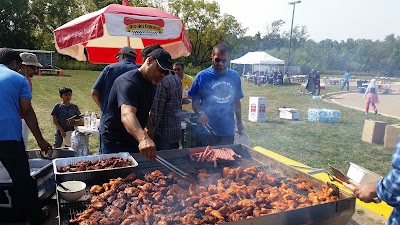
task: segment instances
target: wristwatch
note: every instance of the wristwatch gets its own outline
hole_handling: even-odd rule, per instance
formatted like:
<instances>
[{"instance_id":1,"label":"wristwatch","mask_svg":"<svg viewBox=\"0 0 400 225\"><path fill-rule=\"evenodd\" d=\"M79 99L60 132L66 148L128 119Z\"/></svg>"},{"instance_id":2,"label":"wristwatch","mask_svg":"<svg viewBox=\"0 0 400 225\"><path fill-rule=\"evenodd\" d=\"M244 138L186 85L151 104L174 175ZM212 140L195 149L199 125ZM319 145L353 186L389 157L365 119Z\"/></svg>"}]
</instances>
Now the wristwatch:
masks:
<instances>
[{"instance_id":1,"label":"wristwatch","mask_svg":"<svg viewBox=\"0 0 400 225\"><path fill-rule=\"evenodd\" d=\"M204 111L199 111L198 114L200 114L204 113Z\"/></svg>"}]
</instances>

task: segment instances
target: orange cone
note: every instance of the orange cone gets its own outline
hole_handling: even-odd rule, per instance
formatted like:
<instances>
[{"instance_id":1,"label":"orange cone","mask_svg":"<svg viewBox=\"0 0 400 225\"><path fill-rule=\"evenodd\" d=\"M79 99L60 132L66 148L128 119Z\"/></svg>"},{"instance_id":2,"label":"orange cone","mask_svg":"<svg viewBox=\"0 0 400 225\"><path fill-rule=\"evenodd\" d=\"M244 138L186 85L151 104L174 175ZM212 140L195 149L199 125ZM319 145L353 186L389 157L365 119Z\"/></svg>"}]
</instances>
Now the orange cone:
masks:
<instances>
[{"instance_id":1,"label":"orange cone","mask_svg":"<svg viewBox=\"0 0 400 225\"><path fill-rule=\"evenodd\" d=\"M42 76L42 72L40 68L39 68L38 72L38 76Z\"/></svg>"},{"instance_id":2,"label":"orange cone","mask_svg":"<svg viewBox=\"0 0 400 225\"><path fill-rule=\"evenodd\" d=\"M63 77L64 75L64 74L63 70L60 70L60 77Z\"/></svg>"}]
</instances>

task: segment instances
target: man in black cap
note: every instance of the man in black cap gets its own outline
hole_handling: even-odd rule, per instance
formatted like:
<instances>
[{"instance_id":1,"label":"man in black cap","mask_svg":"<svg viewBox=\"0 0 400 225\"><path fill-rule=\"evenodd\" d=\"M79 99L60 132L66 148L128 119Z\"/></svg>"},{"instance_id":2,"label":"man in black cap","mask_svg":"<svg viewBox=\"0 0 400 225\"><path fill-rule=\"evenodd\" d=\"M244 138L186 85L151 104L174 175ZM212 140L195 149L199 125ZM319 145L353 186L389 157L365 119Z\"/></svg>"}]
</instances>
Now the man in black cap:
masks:
<instances>
[{"instance_id":1,"label":"man in black cap","mask_svg":"<svg viewBox=\"0 0 400 225\"><path fill-rule=\"evenodd\" d=\"M148 120L156 89L156 85L166 76L172 71L172 60L170 54L163 49L156 49L148 54L146 59L139 69L127 72L120 76L115 80L110 93L107 107L103 115L104 121L104 126L100 128L101 138L101 153L130 152L138 152L154 161L156 154L156 148L153 141L144 130Z\"/></svg>"},{"instance_id":2,"label":"man in black cap","mask_svg":"<svg viewBox=\"0 0 400 225\"><path fill-rule=\"evenodd\" d=\"M101 108L102 115L100 120L99 129L103 126L104 122L103 115L107 106L108 98L113 84L116 78L128 71L134 70L138 68L135 63L136 59L136 51L131 47L127 46L120 49L119 53L115 56L119 61L119 62L106 66L101 73L97 80L93 86L92 91L92 96L97 105Z\"/></svg>"}]
</instances>

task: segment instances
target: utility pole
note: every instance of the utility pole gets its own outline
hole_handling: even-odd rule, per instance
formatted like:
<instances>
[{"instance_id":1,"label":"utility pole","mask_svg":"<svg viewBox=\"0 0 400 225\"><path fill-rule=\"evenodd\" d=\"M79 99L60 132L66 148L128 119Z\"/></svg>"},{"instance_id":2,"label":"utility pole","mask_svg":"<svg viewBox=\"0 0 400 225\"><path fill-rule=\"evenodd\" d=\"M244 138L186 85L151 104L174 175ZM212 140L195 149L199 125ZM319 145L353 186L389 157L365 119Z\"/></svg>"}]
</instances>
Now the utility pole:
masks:
<instances>
[{"instance_id":1,"label":"utility pole","mask_svg":"<svg viewBox=\"0 0 400 225\"><path fill-rule=\"evenodd\" d=\"M295 5L299 3L301 3L301 1L295 1L287 3L292 6L293 4L293 12L292 17L291 28L289 42L289 49L288 60L286 72L288 73L288 71L290 64L291 48L292 33L293 29L293 25L295 10Z\"/></svg>"}]
</instances>

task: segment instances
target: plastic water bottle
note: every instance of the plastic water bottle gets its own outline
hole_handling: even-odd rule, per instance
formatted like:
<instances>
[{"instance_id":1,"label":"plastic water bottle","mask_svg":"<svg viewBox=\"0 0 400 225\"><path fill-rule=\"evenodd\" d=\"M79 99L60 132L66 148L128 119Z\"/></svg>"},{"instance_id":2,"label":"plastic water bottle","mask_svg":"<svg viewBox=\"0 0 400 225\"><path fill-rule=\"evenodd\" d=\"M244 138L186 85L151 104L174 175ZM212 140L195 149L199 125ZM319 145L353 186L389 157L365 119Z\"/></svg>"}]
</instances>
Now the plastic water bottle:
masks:
<instances>
[{"instance_id":1,"label":"plastic water bottle","mask_svg":"<svg viewBox=\"0 0 400 225\"><path fill-rule=\"evenodd\" d=\"M87 110L84 115L84 127L86 128L90 128L90 116Z\"/></svg>"},{"instance_id":2,"label":"plastic water bottle","mask_svg":"<svg viewBox=\"0 0 400 225\"><path fill-rule=\"evenodd\" d=\"M90 124L92 129L97 129L97 117L95 113L96 112L92 112L91 116L90 117Z\"/></svg>"},{"instance_id":3,"label":"plastic water bottle","mask_svg":"<svg viewBox=\"0 0 400 225\"><path fill-rule=\"evenodd\" d=\"M182 93L182 98L188 98L188 95L189 87L186 85Z\"/></svg>"}]
</instances>

